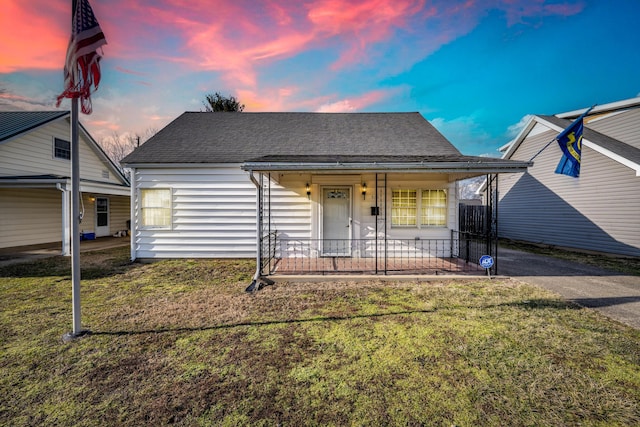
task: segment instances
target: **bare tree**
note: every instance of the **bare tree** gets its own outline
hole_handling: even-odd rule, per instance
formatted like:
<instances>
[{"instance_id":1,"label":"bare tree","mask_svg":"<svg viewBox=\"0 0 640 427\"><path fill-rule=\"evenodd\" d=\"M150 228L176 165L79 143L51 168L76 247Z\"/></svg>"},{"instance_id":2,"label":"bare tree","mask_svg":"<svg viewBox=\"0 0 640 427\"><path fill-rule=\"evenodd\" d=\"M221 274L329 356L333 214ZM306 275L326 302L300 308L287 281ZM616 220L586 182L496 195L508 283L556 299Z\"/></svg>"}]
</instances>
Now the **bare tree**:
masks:
<instances>
[{"instance_id":1,"label":"bare tree","mask_svg":"<svg viewBox=\"0 0 640 427\"><path fill-rule=\"evenodd\" d=\"M126 156L157 133L158 130L154 128L149 128L141 134L134 134L130 133L120 134L114 131L112 135L103 139L100 144L104 151L117 166L124 172L124 170L120 162Z\"/></svg>"}]
</instances>

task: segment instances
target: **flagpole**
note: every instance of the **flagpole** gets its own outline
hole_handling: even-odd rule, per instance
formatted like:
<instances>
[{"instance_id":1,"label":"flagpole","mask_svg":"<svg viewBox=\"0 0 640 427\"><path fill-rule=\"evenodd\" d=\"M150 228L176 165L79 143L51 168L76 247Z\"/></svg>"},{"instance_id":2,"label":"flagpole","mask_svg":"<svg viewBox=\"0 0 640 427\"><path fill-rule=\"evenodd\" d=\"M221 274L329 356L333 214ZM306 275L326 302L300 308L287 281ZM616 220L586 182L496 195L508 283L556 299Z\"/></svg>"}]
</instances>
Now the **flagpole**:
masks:
<instances>
[{"instance_id":1,"label":"flagpole","mask_svg":"<svg viewBox=\"0 0 640 427\"><path fill-rule=\"evenodd\" d=\"M78 98L71 98L71 197L71 218L72 222L71 226L72 280L72 304L73 326L72 336L75 337L82 335L81 320L81 308L80 285L81 278L80 259L80 176L79 148Z\"/></svg>"},{"instance_id":2,"label":"flagpole","mask_svg":"<svg viewBox=\"0 0 640 427\"><path fill-rule=\"evenodd\" d=\"M72 332L65 334L62 339L71 340L90 331L82 331L81 322L80 282L81 278L80 261L80 207L81 201L80 184L79 111L79 102L82 102L82 112L89 115L92 110L90 95L92 85L96 90L100 81L100 71L99 62L102 55L97 51L107 42L90 5L88 0L72 0L72 17L71 24L72 30L64 66L65 86L63 91L57 98L57 106L59 106L63 98L71 98L71 121L70 125L71 147L71 216L72 294L72 305L73 327Z\"/></svg>"},{"instance_id":3,"label":"flagpole","mask_svg":"<svg viewBox=\"0 0 640 427\"><path fill-rule=\"evenodd\" d=\"M559 136L563 134L561 133L553 139L548 143L529 160L529 162L533 161L533 160L554 142L558 140ZM581 119L585 117L591 110L597 106L597 104L594 104L584 112L575 120L572 123L572 124Z\"/></svg>"},{"instance_id":4,"label":"flagpole","mask_svg":"<svg viewBox=\"0 0 640 427\"><path fill-rule=\"evenodd\" d=\"M540 154L546 149L554 142L557 140L557 137L556 137L549 142L530 159L529 162L531 162Z\"/></svg>"}]
</instances>

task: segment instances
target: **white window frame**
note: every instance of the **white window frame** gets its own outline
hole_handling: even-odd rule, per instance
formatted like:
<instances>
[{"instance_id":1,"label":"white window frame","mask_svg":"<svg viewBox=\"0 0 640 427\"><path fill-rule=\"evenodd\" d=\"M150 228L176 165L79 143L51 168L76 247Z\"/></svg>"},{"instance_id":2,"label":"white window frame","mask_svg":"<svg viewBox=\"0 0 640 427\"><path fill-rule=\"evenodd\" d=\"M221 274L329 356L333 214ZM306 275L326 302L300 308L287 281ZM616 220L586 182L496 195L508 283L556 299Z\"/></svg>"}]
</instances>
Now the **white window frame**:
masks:
<instances>
[{"instance_id":1,"label":"white window frame","mask_svg":"<svg viewBox=\"0 0 640 427\"><path fill-rule=\"evenodd\" d=\"M391 191L391 227L397 229L423 229L448 228L449 201L447 189L439 188L419 188L403 187L401 188L393 188ZM415 191L416 195L415 220L415 225L401 225L395 224L393 213L394 209L393 200L393 194L397 191ZM424 191L442 191L445 196L445 215L443 224L434 225L424 224L422 223L423 217L422 212L423 214L422 197Z\"/></svg>"},{"instance_id":2,"label":"white window frame","mask_svg":"<svg viewBox=\"0 0 640 427\"><path fill-rule=\"evenodd\" d=\"M447 220L448 212L448 197L446 189L420 189L419 192L420 198L419 203L420 203L418 211L419 217L418 224L422 227L435 228L439 228L446 227L448 222ZM424 211L423 207L424 195L425 192L442 192L444 195L444 206L436 205L432 204L427 206L425 210L434 209L444 209L444 212L442 220L442 224L435 224L423 223L424 216L429 214ZM438 216L434 215L426 220L432 222Z\"/></svg>"},{"instance_id":3,"label":"white window frame","mask_svg":"<svg viewBox=\"0 0 640 427\"><path fill-rule=\"evenodd\" d=\"M138 197L140 205L140 228L144 230L171 230L173 227L173 197L174 195L173 188L169 187L152 187L150 188L140 188L139 191ZM169 192L169 207L161 206L143 206L143 191L159 191L164 190ZM144 214L144 209L169 209L169 225L160 225L154 224L148 225L144 223L145 219Z\"/></svg>"},{"instance_id":4,"label":"white window frame","mask_svg":"<svg viewBox=\"0 0 640 427\"><path fill-rule=\"evenodd\" d=\"M53 137L52 146L52 154L54 159L57 159L65 161L70 161L71 159L71 143L63 138ZM69 146L68 153L69 157L62 157L57 155L57 150L56 145L57 141L64 142L66 142Z\"/></svg>"}]
</instances>

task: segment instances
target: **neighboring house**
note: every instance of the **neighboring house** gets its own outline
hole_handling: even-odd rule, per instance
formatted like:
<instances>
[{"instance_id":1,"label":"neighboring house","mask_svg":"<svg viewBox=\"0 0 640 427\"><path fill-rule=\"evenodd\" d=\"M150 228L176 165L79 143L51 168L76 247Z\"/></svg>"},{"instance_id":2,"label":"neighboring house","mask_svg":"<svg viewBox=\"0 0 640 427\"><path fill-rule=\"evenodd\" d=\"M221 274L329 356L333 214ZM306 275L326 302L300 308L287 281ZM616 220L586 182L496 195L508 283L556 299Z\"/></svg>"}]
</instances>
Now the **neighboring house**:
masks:
<instances>
[{"instance_id":1,"label":"neighboring house","mask_svg":"<svg viewBox=\"0 0 640 427\"><path fill-rule=\"evenodd\" d=\"M70 169L70 113L63 111L13 111L0 113L0 248L61 242L63 254L70 255L70 192L71 188ZM128 180L81 125L79 142L80 150L80 181L82 221L80 227L87 238L109 236L121 230L126 230L130 212L130 192Z\"/></svg>"},{"instance_id":2,"label":"neighboring house","mask_svg":"<svg viewBox=\"0 0 640 427\"><path fill-rule=\"evenodd\" d=\"M402 256L416 256L417 251L429 251L452 256L453 234L457 229L457 180L490 173L525 171L528 163L463 155L418 113L222 113L186 112L123 160L124 165L132 171L132 258L239 257L269 256L279 258L334 258L335 263L357 258L391 256L403 248L411 247ZM319 263L310 269L325 270ZM429 243L439 246L423 249Z\"/></svg>"},{"instance_id":3,"label":"neighboring house","mask_svg":"<svg viewBox=\"0 0 640 427\"><path fill-rule=\"evenodd\" d=\"M501 176L499 180L499 236L511 239L585 250L640 257L640 97L595 107L584 120L581 171L578 179L554 173L562 154L556 141L536 157L533 165L526 173ZM554 116L534 115L513 143L505 147L504 159L528 161L583 112L587 108Z\"/></svg>"}]
</instances>

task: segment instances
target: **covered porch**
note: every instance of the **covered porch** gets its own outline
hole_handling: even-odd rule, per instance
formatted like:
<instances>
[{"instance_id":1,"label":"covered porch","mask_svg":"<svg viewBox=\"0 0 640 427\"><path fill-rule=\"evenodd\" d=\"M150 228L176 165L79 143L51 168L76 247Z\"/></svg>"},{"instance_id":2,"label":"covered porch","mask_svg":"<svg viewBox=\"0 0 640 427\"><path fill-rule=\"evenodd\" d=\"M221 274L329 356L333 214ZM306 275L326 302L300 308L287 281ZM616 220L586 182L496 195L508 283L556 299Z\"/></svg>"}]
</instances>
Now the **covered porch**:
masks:
<instances>
[{"instance_id":1,"label":"covered porch","mask_svg":"<svg viewBox=\"0 0 640 427\"><path fill-rule=\"evenodd\" d=\"M0 231L0 248L17 249L23 246L59 244L61 254L67 256L71 255L71 227L70 223L71 201L71 181L69 177L52 175L39 175L37 176L14 176L0 177L0 207L7 227ZM92 240L96 238L111 236L117 231L127 231L130 214L130 190L129 186L80 179L80 188L81 240Z\"/></svg>"},{"instance_id":2,"label":"covered porch","mask_svg":"<svg viewBox=\"0 0 640 427\"><path fill-rule=\"evenodd\" d=\"M256 201L258 277L291 274L375 274L382 275L405 274L483 274L486 270L478 264L481 255L491 255L495 261L490 273L498 273L497 234L497 173L524 172L529 164L525 162L507 162L497 159L462 161L461 156L455 159L409 158L397 156L347 158L340 156L311 159L306 157L304 162L290 156L276 158L268 157L246 162L243 166L258 189ZM458 212L458 180L483 175L487 177L487 222L479 229L461 229ZM298 235L280 230L277 211L273 205L272 183L291 188L307 198L309 206L308 230Z\"/></svg>"}]
</instances>

